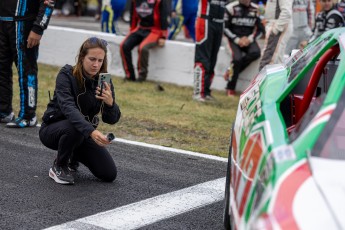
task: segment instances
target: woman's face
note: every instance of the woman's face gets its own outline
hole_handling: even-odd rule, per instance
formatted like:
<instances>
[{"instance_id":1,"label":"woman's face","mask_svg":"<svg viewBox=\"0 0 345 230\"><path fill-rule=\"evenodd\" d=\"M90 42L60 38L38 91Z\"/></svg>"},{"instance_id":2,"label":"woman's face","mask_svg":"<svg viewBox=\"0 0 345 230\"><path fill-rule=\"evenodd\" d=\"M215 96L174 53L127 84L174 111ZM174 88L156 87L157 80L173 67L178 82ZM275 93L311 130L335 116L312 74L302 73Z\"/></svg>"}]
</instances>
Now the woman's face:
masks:
<instances>
[{"instance_id":1,"label":"woman's face","mask_svg":"<svg viewBox=\"0 0 345 230\"><path fill-rule=\"evenodd\" d=\"M90 49L89 49L87 54L84 58L82 62L84 72L88 77L92 77L96 75L99 71L101 68L105 57L105 53L103 49L99 48L92 48Z\"/></svg>"}]
</instances>

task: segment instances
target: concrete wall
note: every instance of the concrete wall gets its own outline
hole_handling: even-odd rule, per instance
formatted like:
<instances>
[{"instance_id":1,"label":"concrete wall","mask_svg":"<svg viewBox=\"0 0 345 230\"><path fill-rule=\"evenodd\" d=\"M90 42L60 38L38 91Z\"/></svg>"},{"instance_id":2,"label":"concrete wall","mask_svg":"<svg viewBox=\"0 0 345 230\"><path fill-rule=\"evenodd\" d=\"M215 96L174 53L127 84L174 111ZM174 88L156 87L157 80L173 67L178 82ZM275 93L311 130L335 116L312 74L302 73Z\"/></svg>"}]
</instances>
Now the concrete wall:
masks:
<instances>
[{"instance_id":1,"label":"concrete wall","mask_svg":"<svg viewBox=\"0 0 345 230\"><path fill-rule=\"evenodd\" d=\"M83 41L89 37L96 36L106 40L108 43L108 56L109 64L108 71L114 75L124 77L124 73L122 66L121 58L119 52L119 45L124 37L111 34L84 30L59 27L53 26L49 26L45 32L41 41L39 57L38 61L42 63L60 66L67 64L73 65L79 48ZM172 83L184 86L193 86L194 44L174 41L167 41L165 48L153 48L150 53L148 80ZM221 47L218 56L214 80L211 89L224 90L226 83L222 76L230 62L230 56L224 47ZM258 66L258 61L256 61L241 74L237 86L236 90L243 91L257 72ZM133 62L136 66L137 58L137 51L133 50Z\"/></svg>"}]
</instances>

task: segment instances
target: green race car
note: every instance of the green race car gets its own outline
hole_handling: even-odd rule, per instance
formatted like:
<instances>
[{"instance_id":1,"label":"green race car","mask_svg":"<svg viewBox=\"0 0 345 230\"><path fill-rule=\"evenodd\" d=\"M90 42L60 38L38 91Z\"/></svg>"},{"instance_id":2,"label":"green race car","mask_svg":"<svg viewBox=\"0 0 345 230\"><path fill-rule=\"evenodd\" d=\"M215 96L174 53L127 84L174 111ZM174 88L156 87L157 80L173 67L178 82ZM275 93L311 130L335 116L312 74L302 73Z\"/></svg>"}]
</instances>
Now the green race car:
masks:
<instances>
[{"instance_id":1,"label":"green race car","mask_svg":"<svg viewBox=\"0 0 345 230\"><path fill-rule=\"evenodd\" d=\"M345 27L328 31L308 45L304 50L300 50L293 55L283 64L266 66L253 80L250 85L240 97L236 118L233 126L230 143L225 193L224 227L228 229L345 229L345 68Z\"/></svg>"}]
</instances>

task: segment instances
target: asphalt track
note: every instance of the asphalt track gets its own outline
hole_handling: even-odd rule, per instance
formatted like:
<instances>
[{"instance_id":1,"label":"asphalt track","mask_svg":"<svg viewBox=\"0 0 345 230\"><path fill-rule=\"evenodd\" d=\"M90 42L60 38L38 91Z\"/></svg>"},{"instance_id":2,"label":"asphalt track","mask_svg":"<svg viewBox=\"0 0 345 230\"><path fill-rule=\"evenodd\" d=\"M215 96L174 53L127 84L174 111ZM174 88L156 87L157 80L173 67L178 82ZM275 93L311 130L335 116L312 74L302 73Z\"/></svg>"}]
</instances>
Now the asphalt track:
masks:
<instances>
[{"instance_id":1,"label":"asphalt track","mask_svg":"<svg viewBox=\"0 0 345 230\"><path fill-rule=\"evenodd\" d=\"M123 140L117 141L110 145L109 149L118 167L118 177L114 183L104 183L95 178L83 165L76 176L76 184L71 186L59 185L48 177L48 171L55 157L55 152L44 147L40 142L38 136L39 127L23 129L10 129L1 124L0 129L1 134L0 139L0 181L1 185L0 196L0 229L73 229L118 229L222 229L223 196L224 190L224 177L226 173L226 159L210 159L186 152L164 148L154 148L154 146L143 146Z\"/></svg>"}]
</instances>

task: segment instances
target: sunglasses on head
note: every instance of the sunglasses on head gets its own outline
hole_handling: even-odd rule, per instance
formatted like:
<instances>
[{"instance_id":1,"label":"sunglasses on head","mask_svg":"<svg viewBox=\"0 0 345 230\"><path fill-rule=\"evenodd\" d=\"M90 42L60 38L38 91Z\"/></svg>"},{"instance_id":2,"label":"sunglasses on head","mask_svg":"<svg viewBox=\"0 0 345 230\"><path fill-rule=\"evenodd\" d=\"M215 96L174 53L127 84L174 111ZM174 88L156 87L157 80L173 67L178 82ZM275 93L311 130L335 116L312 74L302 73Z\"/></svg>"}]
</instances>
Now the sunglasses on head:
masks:
<instances>
[{"instance_id":1,"label":"sunglasses on head","mask_svg":"<svg viewBox=\"0 0 345 230\"><path fill-rule=\"evenodd\" d=\"M90 37L88 40L91 42L89 43L96 44L94 43L99 43L100 42L103 46L107 46L108 44L106 40L100 38L94 37Z\"/></svg>"}]
</instances>

